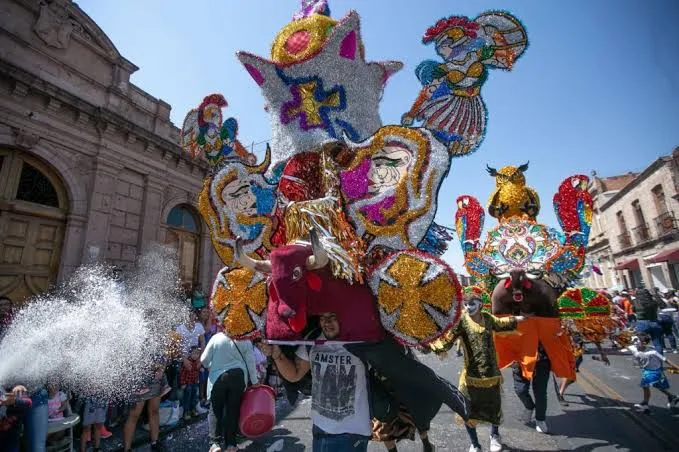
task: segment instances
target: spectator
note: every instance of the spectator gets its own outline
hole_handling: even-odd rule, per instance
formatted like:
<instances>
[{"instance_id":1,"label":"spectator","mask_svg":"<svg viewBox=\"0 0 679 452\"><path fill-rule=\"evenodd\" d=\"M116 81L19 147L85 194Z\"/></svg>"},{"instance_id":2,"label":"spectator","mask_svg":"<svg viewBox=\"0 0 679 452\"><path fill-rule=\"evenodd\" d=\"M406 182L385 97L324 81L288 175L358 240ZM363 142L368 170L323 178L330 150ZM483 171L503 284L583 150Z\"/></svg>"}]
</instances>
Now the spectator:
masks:
<instances>
[{"instance_id":1,"label":"spectator","mask_svg":"<svg viewBox=\"0 0 679 452\"><path fill-rule=\"evenodd\" d=\"M199 311L199 318L205 332L204 335L204 342L207 344L212 336L218 332L218 326L208 305ZM207 392L208 370L201 366L200 377L200 384L199 389L200 403L199 414L201 414L201 408L207 408L209 403L207 399Z\"/></svg>"},{"instance_id":2,"label":"spectator","mask_svg":"<svg viewBox=\"0 0 679 452\"><path fill-rule=\"evenodd\" d=\"M640 334L644 333L648 334L657 352L663 354L663 334L662 329L658 322L658 309L664 305L646 289L636 289L635 296L633 302L636 318L635 331Z\"/></svg>"},{"instance_id":3,"label":"spectator","mask_svg":"<svg viewBox=\"0 0 679 452\"><path fill-rule=\"evenodd\" d=\"M679 398L675 395L669 392L670 386L668 381L663 371L663 363L679 372L679 368L670 362L662 355L652 348L647 348L651 338L646 334L641 333L639 337L635 337L633 344L628 347L636 359L638 359L641 365L642 373L640 385L642 387L643 397L642 402L634 405L635 409L648 414L650 411L648 406L651 394L650 390L651 386L657 389L667 397L667 405L669 409L675 406L679 403Z\"/></svg>"},{"instance_id":4,"label":"spectator","mask_svg":"<svg viewBox=\"0 0 679 452\"><path fill-rule=\"evenodd\" d=\"M213 336L201 356L201 362L209 371L207 393L210 400L210 412L208 416L210 440L212 444L210 452L220 451L224 449L228 452L237 452L236 437L238 426L240 405L243 393L248 382L257 384L257 373L252 343L244 341L234 341L221 331Z\"/></svg>"},{"instance_id":5,"label":"spectator","mask_svg":"<svg viewBox=\"0 0 679 452\"><path fill-rule=\"evenodd\" d=\"M195 346L191 348L190 356L184 358L183 365L180 376L180 382L182 389L182 404L184 419L189 420L192 416L196 416L196 406L198 403L198 392L200 368L200 359L201 351L199 347Z\"/></svg>"},{"instance_id":6,"label":"spectator","mask_svg":"<svg viewBox=\"0 0 679 452\"><path fill-rule=\"evenodd\" d=\"M20 439L22 420L27 411L31 406L31 399L25 395L25 388L18 386L7 392L0 388L0 450L8 452L18 452Z\"/></svg>"},{"instance_id":7,"label":"spectator","mask_svg":"<svg viewBox=\"0 0 679 452\"><path fill-rule=\"evenodd\" d=\"M49 414L48 403L48 392L46 386L39 386L31 392L31 404L25 416L25 430L24 434L27 452L45 452L48 433Z\"/></svg>"},{"instance_id":8,"label":"spectator","mask_svg":"<svg viewBox=\"0 0 679 452\"><path fill-rule=\"evenodd\" d=\"M168 369L168 375L169 383L172 389L171 400L178 400L178 395L180 388L180 375L183 364L183 359L188 357L192 347L199 347L202 351L205 346L205 340L204 335L205 331L202 324L198 320L197 311L191 310L185 323L178 326L175 331L178 333L180 345L180 356L171 363Z\"/></svg>"},{"instance_id":9,"label":"spectator","mask_svg":"<svg viewBox=\"0 0 679 452\"><path fill-rule=\"evenodd\" d=\"M88 396L84 401L84 407L82 415L82 423L83 429L81 435L81 452L86 452L89 439L92 438L94 445L93 452L100 452L101 434L106 418L108 406L108 402L99 400Z\"/></svg>"},{"instance_id":10,"label":"spectator","mask_svg":"<svg viewBox=\"0 0 679 452\"><path fill-rule=\"evenodd\" d=\"M205 299L207 298L202 289L202 285L198 282L194 282L193 290L191 296L191 300L192 308L198 310L205 308L207 304Z\"/></svg>"},{"instance_id":11,"label":"spectator","mask_svg":"<svg viewBox=\"0 0 679 452\"><path fill-rule=\"evenodd\" d=\"M59 385L54 382L50 382L48 385L48 416L49 420L56 420L64 418L64 412L67 408L68 404L68 397L62 390L61 392Z\"/></svg>"},{"instance_id":12,"label":"spectator","mask_svg":"<svg viewBox=\"0 0 679 452\"><path fill-rule=\"evenodd\" d=\"M670 292L668 289L664 289L660 298L661 305L658 314L658 322L662 329L664 338L663 339L663 346L665 345L664 341L665 337L669 342L670 348L666 350L673 353L678 354L676 338L673 331L676 329L674 322L673 315L676 311L676 309L673 305L670 298Z\"/></svg>"},{"instance_id":13,"label":"spectator","mask_svg":"<svg viewBox=\"0 0 679 452\"><path fill-rule=\"evenodd\" d=\"M133 398L133 405L131 408L123 430L124 452L131 451L131 447L137 422L145 406L147 410L152 451L165 451L166 449L159 440L159 412L161 397L171 390L164 373L164 365L157 364L149 386L140 389Z\"/></svg>"}]
</instances>

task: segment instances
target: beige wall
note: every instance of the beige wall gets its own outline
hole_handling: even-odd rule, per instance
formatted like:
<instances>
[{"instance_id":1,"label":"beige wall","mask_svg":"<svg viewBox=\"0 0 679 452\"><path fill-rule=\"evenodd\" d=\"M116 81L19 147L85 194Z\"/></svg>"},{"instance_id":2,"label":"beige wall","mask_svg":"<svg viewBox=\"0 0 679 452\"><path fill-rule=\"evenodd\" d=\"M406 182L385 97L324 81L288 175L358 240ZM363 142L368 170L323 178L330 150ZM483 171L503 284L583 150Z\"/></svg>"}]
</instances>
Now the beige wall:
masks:
<instances>
[{"instance_id":1,"label":"beige wall","mask_svg":"<svg viewBox=\"0 0 679 452\"><path fill-rule=\"evenodd\" d=\"M205 164L191 160L183 155L178 145L179 130L169 121L170 106L129 83L129 75L138 68L121 56L100 29L72 2L54 2L52 8L64 17L60 19L41 9L38 1L8 0L0 4L0 111L0 146L23 150L39 157L50 165L63 180L68 192L69 207L64 244L58 278L63 279L98 252L98 258L120 265L130 265L151 242L164 240L165 219L171 208L179 204L194 204L206 171ZM204 287L210 287L212 279L221 266L210 244L207 228L203 222L199 275ZM44 40L35 29L41 29Z\"/></svg>"}]
</instances>

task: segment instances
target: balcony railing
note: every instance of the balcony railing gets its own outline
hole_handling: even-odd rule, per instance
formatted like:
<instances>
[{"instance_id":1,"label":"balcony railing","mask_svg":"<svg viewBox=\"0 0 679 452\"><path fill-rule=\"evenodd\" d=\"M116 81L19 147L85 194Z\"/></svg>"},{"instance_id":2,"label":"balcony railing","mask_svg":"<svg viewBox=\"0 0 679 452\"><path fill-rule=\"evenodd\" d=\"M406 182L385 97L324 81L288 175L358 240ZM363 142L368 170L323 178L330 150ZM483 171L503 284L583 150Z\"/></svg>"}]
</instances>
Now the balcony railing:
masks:
<instances>
[{"instance_id":1,"label":"balcony railing","mask_svg":"<svg viewBox=\"0 0 679 452\"><path fill-rule=\"evenodd\" d=\"M624 249L628 248L632 246L631 236L628 231L619 235L618 236L618 242L621 249Z\"/></svg>"},{"instance_id":2,"label":"balcony railing","mask_svg":"<svg viewBox=\"0 0 679 452\"><path fill-rule=\"evenodd\" d=\"M679 229L677 220L674 216L672 212L665 212L655 218L655 222L659 238L665 235L673 232Z\"/></svg>"},{"instance_id":3,"label":"balcony railing","mask_svg":"<svg viewBox=\"0 0 679 452\"><path fill-rule=\"evenodd\" d=\"M643 243L647 241L651 238L649 229L648 224L644 223L644 224L639 225L633 229L634 234L636 243L639 244Z\"/></svg>"}]
</instances>

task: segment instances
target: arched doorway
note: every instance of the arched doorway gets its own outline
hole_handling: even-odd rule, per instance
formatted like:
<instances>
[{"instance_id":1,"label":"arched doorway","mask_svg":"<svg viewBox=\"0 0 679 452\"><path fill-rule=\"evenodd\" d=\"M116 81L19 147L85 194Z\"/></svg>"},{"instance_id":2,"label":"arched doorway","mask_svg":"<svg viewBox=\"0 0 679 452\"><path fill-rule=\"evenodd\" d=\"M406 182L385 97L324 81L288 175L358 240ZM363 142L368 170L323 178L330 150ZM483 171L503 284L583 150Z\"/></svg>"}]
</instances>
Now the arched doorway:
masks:
<instances>
[{"instance_id":1,"label":"arched doorway","mask_svg":"<svg viewBox=\"0 0 679 452\"><path fill-rule=\"evenodd\" d=\"M31 296L44 291L57 280L68 207L68 197L63 182L53 169L42 161L26 153L7 149L0 149L0 294L8 297L15 303L19 303Z\"/></svg>"},{"instance_id":2,"label":"arched doorway","mask_svg":"<svg viewBox=\"0 0 679 452\"><path fill-rule=\"evenodd\" d=\"M166 219L167 228L165 243L169 245L176 250L180 269L180 277L183 284L190 284L198 280L199 257L200 243L200 221L193 207L186 205L178 205L171 209Z\"/></svg>"}]
</instances>

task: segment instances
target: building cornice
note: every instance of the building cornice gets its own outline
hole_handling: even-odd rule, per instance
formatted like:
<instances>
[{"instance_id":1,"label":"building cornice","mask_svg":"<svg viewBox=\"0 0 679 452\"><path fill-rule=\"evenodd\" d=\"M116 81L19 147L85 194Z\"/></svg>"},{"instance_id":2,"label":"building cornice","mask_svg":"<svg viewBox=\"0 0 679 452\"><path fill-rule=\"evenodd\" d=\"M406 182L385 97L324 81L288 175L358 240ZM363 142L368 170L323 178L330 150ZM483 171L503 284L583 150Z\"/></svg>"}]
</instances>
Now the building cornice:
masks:
<instances>
[{"instance_id":1,"label":"building cornice","mask_svg":"<svg viewBox=\"0 0 679 452\"><path fill-rule=\"evenodd\" d=\"M604 211L628 193L634 188L641 184L648 177L665 164L671 160L671 158L666 156L659 158L648 167L603 204L601 204L600 211Z\"/></svg>"}]
</instances>

